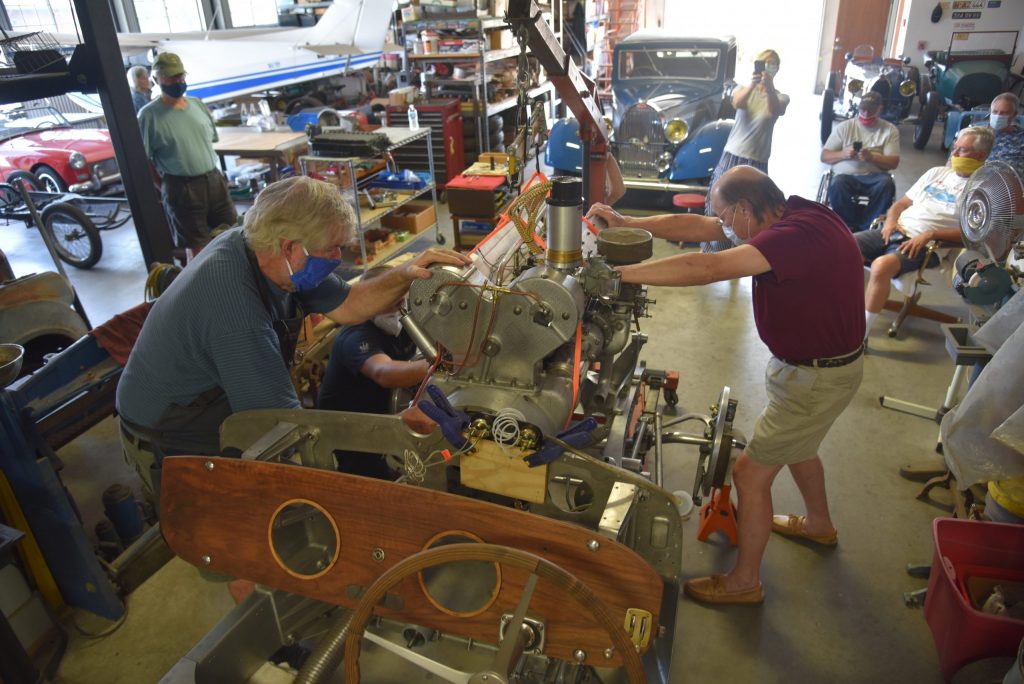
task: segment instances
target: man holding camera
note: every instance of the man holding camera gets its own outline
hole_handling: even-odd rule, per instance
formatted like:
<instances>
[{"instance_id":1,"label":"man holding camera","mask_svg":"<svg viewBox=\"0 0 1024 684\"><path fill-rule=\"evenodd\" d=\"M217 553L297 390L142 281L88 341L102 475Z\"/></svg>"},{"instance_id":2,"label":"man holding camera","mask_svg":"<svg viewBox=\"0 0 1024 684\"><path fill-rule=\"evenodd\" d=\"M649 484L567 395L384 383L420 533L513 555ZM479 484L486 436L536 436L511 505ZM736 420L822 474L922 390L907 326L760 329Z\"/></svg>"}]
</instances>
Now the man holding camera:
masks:
<instances>
[{"instance_id":1,"label":"man holding camera","mask_svg":"<svg viewBox=\"0 0 1024 684\"><path fill-rule=\"evenodd\" d=\"M834 127L821 153L821 162L834 166L834 176L828 190L827 203L844 221L854 233L867 229L875 219L887 210L895 198L895 185L889 173L899 165L900 139L898 127L880 117L883 105L881 97L876 92L869 92L861 98L858 118L845 121ZM864 206L858 201L863 195L869 199Z\"/></svg>"}]
</instances>

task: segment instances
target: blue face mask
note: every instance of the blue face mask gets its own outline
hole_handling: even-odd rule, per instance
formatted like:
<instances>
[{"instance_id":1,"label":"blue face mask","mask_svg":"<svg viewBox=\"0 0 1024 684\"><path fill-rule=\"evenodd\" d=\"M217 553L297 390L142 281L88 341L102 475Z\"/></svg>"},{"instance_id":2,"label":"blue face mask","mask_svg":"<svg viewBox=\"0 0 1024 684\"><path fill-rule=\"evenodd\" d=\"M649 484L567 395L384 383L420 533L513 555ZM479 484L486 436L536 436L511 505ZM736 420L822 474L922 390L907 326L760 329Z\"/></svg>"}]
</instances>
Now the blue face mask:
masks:
<instances>
[{"instance_id":1,"label":"blue face mask","mask_svg":"<svg viewBox=\"0 0 1024 684\"><path fill-rule=\"evenodd\" d=\"M294 272L289 262L285 261L292 282L298 291L305 291L314 289L330 276L333 271L340 265L341 261L337 259L331 259L309 255L304 246L303 251L307 258L305 264L298 272Z\"/></svg>"},{"instance_id":2,"label":"blue face mask","mask_svg":"<svg viewBox=\"0 0 1024 684\"><path fill-rule=\"evenodd\" d=\"M1009 115L996 115L994 114L990 116L990 127L994 130L998 131L1006 128L1011 124Z\"/></svg>"},{"instance_id":3,"label":"blue face mask","mask_svg":"<svg viewBox=\"0 0 1024 684\"><path fill-rule=\"evenodd\" d=\"M174 99L182 97L185 93L187 89L187 83L183 82L179 82L165 85L160 83L160 86L162 93Z\"/></svg>"}]
</instances>

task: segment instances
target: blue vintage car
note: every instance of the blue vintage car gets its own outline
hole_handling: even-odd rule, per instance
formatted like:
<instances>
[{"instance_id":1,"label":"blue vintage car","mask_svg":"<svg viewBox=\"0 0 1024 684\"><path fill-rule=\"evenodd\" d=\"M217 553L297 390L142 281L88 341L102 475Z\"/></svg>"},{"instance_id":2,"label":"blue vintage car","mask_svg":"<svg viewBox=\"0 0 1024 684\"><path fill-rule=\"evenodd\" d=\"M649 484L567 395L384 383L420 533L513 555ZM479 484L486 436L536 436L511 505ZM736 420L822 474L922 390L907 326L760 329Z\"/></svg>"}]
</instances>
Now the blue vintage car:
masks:
<instances>
[{"instance_id":1,"label":"blue vintage car","mask_svg":"<svg viewBox=\"0 0 1024 684\"><path fill-rule=\"evenodd\" d=\"M734 37L714 38L679 37L661 33L637 32L618 43L613 52L613 132L611 148L620 166L627 188L681 192L706 191L709 179L720 158L733 123L730 96L735 84L736 45ZM544 160L558 172L581 173L584 153L578 134L578 123L573 119L562 119L553 125Z\"/></svg>"}]
</instances>

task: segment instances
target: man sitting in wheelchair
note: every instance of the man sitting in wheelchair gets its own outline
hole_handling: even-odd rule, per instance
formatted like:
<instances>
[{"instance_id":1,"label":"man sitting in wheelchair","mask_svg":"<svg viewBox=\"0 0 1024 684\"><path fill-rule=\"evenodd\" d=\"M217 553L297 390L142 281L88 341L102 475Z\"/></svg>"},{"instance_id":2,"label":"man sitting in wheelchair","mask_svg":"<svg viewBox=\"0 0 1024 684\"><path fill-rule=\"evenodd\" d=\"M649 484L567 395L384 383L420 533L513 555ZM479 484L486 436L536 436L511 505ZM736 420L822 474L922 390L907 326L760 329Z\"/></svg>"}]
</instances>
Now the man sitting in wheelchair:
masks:
<instances>
[{"instance_id":1,"label":"man sitting in wheelchair","mask_svg":"<svg viewBox=\"0 0 1024 684\"><path fill-rule=\"evenodd\" d=\"M982 166L994 144L994 135L990 127L968 127L960 132L954 144L949 165L929 169L907 193L890 207L879 229L879 220L872 229L854 235L866 263L870 265L870 276L865 297L867 332L888 298L891 278L918 269L928 254L927 246L931 241L962 243L957 210L957 199L971 174ZM933 253L930 257L937 263Z\"/></svg>"},{"instance_id":2,"label":"man sitting in wheelchair","mask_svg":"<svg viewBox=\"0 0 1024 684\"><path fill-rule=\"evenodd\" d=\"M870 92L861 97L858 118L844 121L834 127L821 152L821 162L833 165L834 176L827 189L827 203L844 221L853 232L863 231L869 227L874 219L884 213L895 197L895 185L889 172L898 166L900 159L900 135L896 126L880 117L883 103L878 93ZM866 205L860 202L861 197L866 197Z\"/></svg>"}]
</instances>

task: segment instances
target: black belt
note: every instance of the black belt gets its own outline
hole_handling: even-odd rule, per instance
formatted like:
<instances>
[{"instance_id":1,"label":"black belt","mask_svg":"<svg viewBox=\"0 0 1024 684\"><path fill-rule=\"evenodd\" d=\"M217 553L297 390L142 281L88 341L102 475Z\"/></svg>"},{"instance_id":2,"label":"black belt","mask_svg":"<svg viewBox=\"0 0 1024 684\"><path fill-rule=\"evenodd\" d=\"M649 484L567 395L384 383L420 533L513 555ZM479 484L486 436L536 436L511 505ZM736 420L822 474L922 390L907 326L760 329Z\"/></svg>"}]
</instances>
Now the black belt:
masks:
<instances>
[{"instance_id":1,"label":"black belt","mask_svg":"<svg viewBox=\"0 0 1024 684\"><path fill-rule=\"evenodd\" d=\"M790 365L823 368L833 368L845 366L855 361L864 353L865 345L861 344L854 352L846 356L803 360L795 360L779 359Z\"/></svg>"},{"instance_id":2,"label":"black belt","mask_svg":"<svg viewBox=\"0 0 1024 684\"><path fill-rule=\"evenodd\" d=\"M219 173L219 169L216 168L208 172L195 176L178 176L166 173L161 176L165 179L169 179L180 182L189 182L204 179L215 173Z\"/></svg>"}]
</instances>

